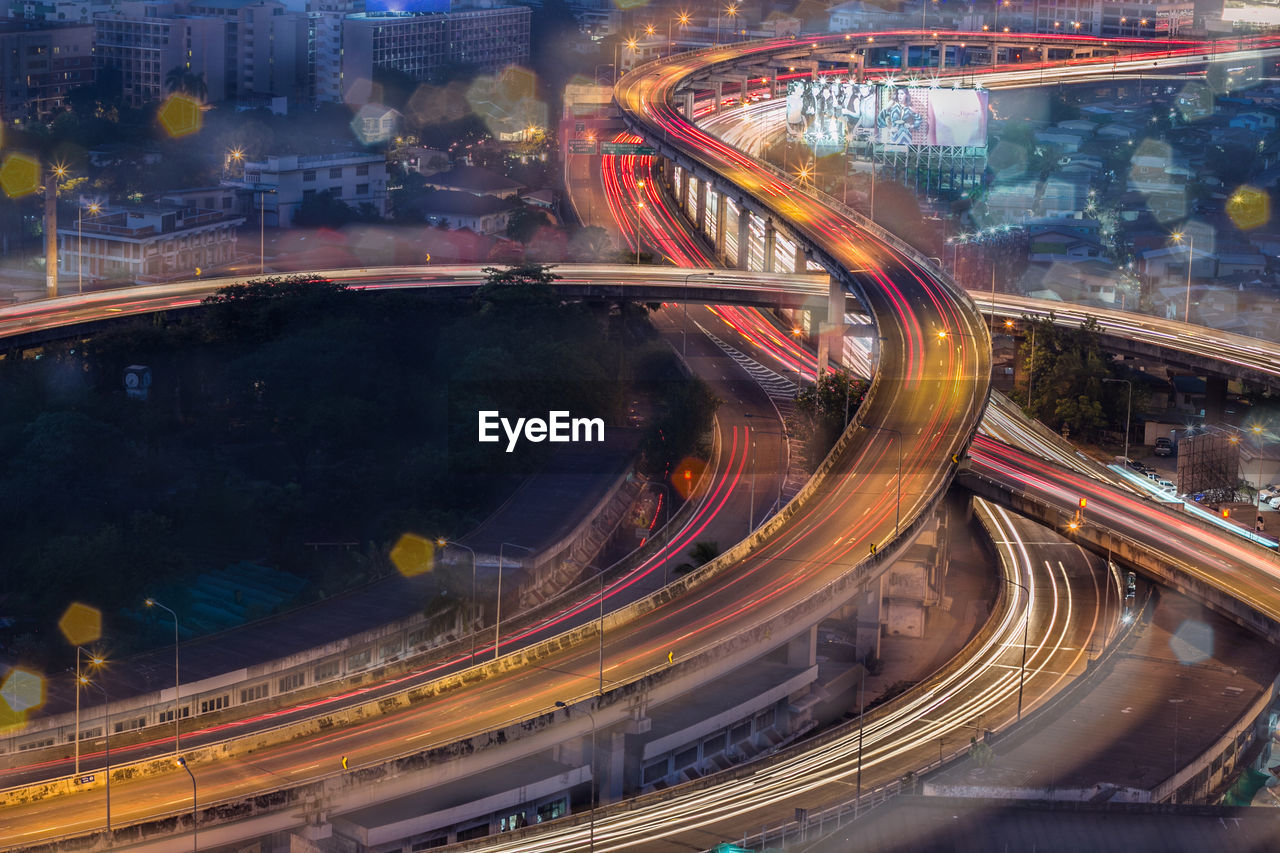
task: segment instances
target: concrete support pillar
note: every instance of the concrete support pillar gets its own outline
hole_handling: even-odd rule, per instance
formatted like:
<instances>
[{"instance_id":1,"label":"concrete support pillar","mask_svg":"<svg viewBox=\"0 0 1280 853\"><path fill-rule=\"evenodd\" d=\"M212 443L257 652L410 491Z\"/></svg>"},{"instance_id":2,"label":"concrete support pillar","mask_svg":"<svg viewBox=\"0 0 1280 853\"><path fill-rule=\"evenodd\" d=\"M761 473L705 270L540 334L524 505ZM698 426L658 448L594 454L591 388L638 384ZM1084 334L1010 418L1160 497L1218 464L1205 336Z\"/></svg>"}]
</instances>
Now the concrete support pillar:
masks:
<instances>
[{"instance_id":1,"label":"concrete support pillar","mask_svg":"<svg viewBox=\"0 0 1280 853\"><path fill-rule=\"evenodd\" d=\"M769 78L769 92L771 98L776 98L778 93L778 81L777 74L776 72L771 76Z\"/></svg>"},{"instance_id":2,"label":"concrete support pillar","mask_svg":"<svg viewBox=\"0 0 1280 853\"><path fill-rule=\"evenodd\" d=\"M695 185L695 214L694 219L698 231L705 234L706 228L707 200L707 182L699 179Z\"/></svg>"},{"instance_id":3,"label":"concrete support pillar","mask_svg":"<svg viewBox=\"0 0 1280 853\"><path fill-rule=\"evenodd\" d=\"M1227 393L1227 378L1209 375L1205 377L1206 386L1205 409L1205 418L1207 423L1216 423L1221 421L1225 413Z\"/></svg>"},{"instance_id":4,"label":"concrete support pillar","mask_svg":"<svg viewBox=\"0 0 1280 853\"><path fill-rule=\"evenodd\" d=\"M868 588L860 594L858 601L856 639L856 653L859 661L865 664L880 656L882 592L882 581L887 574L883 574L871 582Z\"/></svg>"},{"instance_id":5,"label":"concrete support pillar","mask_svg":"<svg viewBox=\"0 0 1280 853\"><path fill-rule=\"evenodd\" d=\"M740 82L739 101L747 97L750 90L750 76L744 76Z\"/></svg>"},{"instance_id":6,"label":"concrete support pillar","mask_svg":"<svg viewBox=\"0 0 1280 853\"><path fill-rule=\"evenodd\" d=\"M786 647L786 662L789 666L806 668L816 664L817 626L813 626L805 633L789 641Z\"/></svg>"},{"instance_id":7,"label":"concrete support pillar","mask_svg":"<svg viewBox=\"0 0 1280 853\"><path fill-rule=\"evenodd\" d=\"M793 260L793 273L804 273L806 266L806 259L803 246L798 243L796 244Z\"/></svg>"},{"instance_id":8,"label":"concrete support pillar","mask_svg":"<svg viewBox=\"0 0 1280 853\"><path fill-rule=\"evenodd\" d=\"M901 68L906 71L909 67L909 44L904 42L900 45Z\"/></svg>"},{"instance_id":9,"label":"concrete support pillar","mask_svg":"<svg viewBox=\"0 0 1280 853\"><path fill-rule=\"evenodd\" d=\"M727 220L727 200L723 192L718 192L716 198L714 214L716 226L714 245L714 253L718 258L723 256L725 241L725 232Z\"/></svg>"},{"instance_id":10,"label":"concrete support pillar","mask_svg":"<svg viewBox=\"0 0 1280 853\"><path fill-rule=\"evenodd\" d=\"M681 168L679 179L677 183L676 192L677 207L682 210L685 210L687 195L687 183L690 177L688 169Z\"/></svg>"},{"instance_id":11,"label":"concrete support pillar","mask_svg":"<svg viewBox=\"0 0 1280 853\"><path fill-rule=\"evenodd\" d=\"M843 365L844 306L845 300L844 289L835 278L830 277L828 287L827 322L821 326L822 333L819 339L817 359L817 368L819 377L825 373L833 357L837 364Z\"/></svg>"},{"instance_id":12,"label":"concrete support pillar","mask_svg":"<svg viewBox=\"0 0 1280 853\"><path fill-rule=\"evenodd\" d=\"M940 43L938 47L938 67L939 71L943 70L946 66L946 43Z\"/></svg>"},{"instance_id":13,"label":"concrete support pillar","mask_svg":"<svg viewBox=\"0 0 1280 853\"><path fill-rule=\"evenodd\" d=\"M750 223L751 215L749 211L744 208L740 201L738 212L738 223L737 246L738 254L736 267L741 270L749 270L750 252Z\"/></svg>"},{"instance_id":14,"label":"concrete support pillar","mask_svg":"<svg viewBox=\"0 0 1280 853\"><path fill-rule=\"evenodd\" d=\"M693 91L687 91L681 94L681 105L683 109L683 114L688 120L692 121L694 117L694 104L695 96Z\"/></svg>"},{"instance_id":15,"label":"concrete support pillar","mask_svg":"<svg viewBox=\"0 0 1280 853\"><path fill-rule=\"evenodd\" d=\"M714 84L715 99L713 113L721 113L723 101L723 81L716 81Z\"/></svg>"},{"instance_id":16,"label":"concrete support pillar","mask_svg":"<svg viewBox=\"0 0 1280 853\"><path fill-rule=\"evenodd\" d=\"M765 220L764 227L764 236L763 259L764 272L771 273L775 272L776 229L771 218Z\"/></svg>"}]
</instances>

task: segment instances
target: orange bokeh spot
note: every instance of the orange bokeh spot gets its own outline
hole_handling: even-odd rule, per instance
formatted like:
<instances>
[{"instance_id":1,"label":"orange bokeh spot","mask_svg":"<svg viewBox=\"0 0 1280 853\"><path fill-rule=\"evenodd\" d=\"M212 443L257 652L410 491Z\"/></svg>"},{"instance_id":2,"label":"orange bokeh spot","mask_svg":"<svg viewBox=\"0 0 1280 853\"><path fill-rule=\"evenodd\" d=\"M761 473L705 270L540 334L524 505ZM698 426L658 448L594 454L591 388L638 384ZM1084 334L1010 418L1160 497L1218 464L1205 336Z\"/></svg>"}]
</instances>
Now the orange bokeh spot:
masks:
<instances>
[{"instance_id":1,"label":"orange bokeh spot","mask_svg":"<svg viewBox=\"0 0 1280 853\"><path fill-rule=\"evenodd\" d=\"M390 559L401 574L407 577L416 576L433 570L435 557L435 546L433 542L417 534L407 533L402 535L390 552Z\"/></svg>"},{"instance_id":2,"label":"orange bokeh spot","mask_svg":"<svg viewBox=\"0 0 1280 853\"><path fill-rule=\"evenodd\" d=\"M190 96L182 93L174 93L159 110L158 117L165 130L173 137L182 137L196 132L201 129L202 119L199 102Z\"/></svg>"},{"instance_id":3,"label":"orange bokeh spot","mask_svg":"<svg viewBox=\"0 0 1280 853\"><path fill-rule=\"evenodd\" d=\"M69 643L75 646L82 646L95 642L101 637L102 627L102 619L101 612L96 608L74 601L67 609L59 621L58 626Z\"/></svg>"},{"instance_id":4,"label":"orange bokeh spot","mask_svg":"<svg viewBox=\"0 0 1280 853\"><path fill-rule=\"evenodd\" d=\"M692 457L686 457L677 465L671 478L671 484L673 488L683 499L688 500L693 494L698 485L707 463L703 460Z\"/></svg>"},{"instance_id":5,"label":"orange bokeh spot","mask_svg":"<svg viewBox=\"0 0 1280 853\"><path fill-rule=\"evenodd\" d=\"M8 156L0 168L0 186L9 197L18 198L36 192L40 186L40 165L38 161L27 155L15 153Z\"/></svg>"}]
</instances>

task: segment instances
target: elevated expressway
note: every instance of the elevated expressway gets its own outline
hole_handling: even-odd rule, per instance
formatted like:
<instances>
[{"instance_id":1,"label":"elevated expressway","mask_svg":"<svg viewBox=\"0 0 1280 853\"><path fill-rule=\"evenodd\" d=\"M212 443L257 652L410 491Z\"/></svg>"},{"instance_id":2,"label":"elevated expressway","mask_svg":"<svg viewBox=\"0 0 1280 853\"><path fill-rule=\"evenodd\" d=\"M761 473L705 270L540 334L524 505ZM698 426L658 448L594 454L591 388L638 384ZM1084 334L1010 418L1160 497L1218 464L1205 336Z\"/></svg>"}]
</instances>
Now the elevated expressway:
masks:
<instances>
[{"instance_id":1,"label":"elevated expressway","mask_svg":"<svg viewBox=\"0 0 1280 853\"><path fill-rule=\"evenodd\" d=\"M621 619L612 614L605 622L611 662L615 641L623 659L610 666L609 679L619 684L670 670L670 679L715 659L718 650L777 631L774 638L805 627L798 615L814 597L836 592L871 545L891 542L894 531L893 466L885 461L897 442L904 444L902 515L905 529L933 499L952 472L951 455L962 453L982 409L988 368L984 325L968 305L924 274L925 266L888 243L857 244L862 236L814 199L793 196L765 170L752 170L750 161L710 145L710 161L773 205L774 213L814 240L812 251L834 276L859 292L881 325L882 339L878 379L863 411L862 429L850 430L850 453L836 459L822 480L812 486L804 507L791 507L752 540L708 568L687 596L659 595L650 600L655 618ZM516 674L527 682L492 684L499 697L522 696L516 705L495 702L507 719L540 719L571 684L551 684L544 673ZM472 702L450 732L448 702L431 703L431 742L442 743L476 730L491 730L499 718L476 719ZM658 115L667 136L686 156L709 144L672 117ZM567 654L582 654L582 645L591 649L575 667L571 659L543 659L541 663L567 673L589 671L594 649L590 631ZM373 761L404 741L405 736L385 731L360 759ZM249 792L260 788L262 777L230 770L226 789L247 781ZM273 775L283 779L306 758L302 744ZM889 399L885 379L901 383L908 393ZM577 695L590 695L592 678L578 675ZM633 844L653 835L651 826L629 831ZM926 706L936 711L947 696L925 695ZM675 666L666 666L663 658L674 646L681 651ZM140 814L167 812L162 804L140 806ZM5 818L25 819L21 809L8 809ZM322 746L315 757L331 754L332 746ZM935 333L946 330L951 337L940 341ZM48 813L34 821L59 821ZM732 651L719 662L734 664ZM492 675L505 667L484 667ZM859 501L870 501L859 515ZM702 819L686 810L687 820Z\"/></svg>"}]
</instances>

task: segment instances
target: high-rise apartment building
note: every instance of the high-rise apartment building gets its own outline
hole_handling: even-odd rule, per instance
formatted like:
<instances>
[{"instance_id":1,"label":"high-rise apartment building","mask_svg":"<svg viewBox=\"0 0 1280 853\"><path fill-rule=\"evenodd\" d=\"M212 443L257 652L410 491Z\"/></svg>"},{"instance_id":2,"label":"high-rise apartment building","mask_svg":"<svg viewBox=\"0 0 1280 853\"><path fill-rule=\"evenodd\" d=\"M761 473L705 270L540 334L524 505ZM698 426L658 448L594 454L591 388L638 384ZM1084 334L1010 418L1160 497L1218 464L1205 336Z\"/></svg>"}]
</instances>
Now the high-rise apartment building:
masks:
<instances>
[{"instance_id":1,"label":"high-rise apartment building","mask_svg":"<svg viewBox=\"0 0 1280 853\"><path fill-rule=\"evenodd\" d=\"M375 12L348 13L342 18L341 39L336 46L327 40L321 49L320 19L312 17L315 30L315 99L361 102L369 97L375 68L394 68L426 81L452 64L490 73L528 60L531 10L523 5L433 13Z\"/></svg>"},{"instance_id":2,"label":"high-rise apartment building","mask_svg":"<svg viewBox=\"0 0 1280 853\"><path fill-rule=\"evenodd\" d=\"M76 23L91 24L94 14L118 10L120 0L9 0L9 16L13 18L42 21L53 23Z\"/></svg>"},{"instance_id":3,"label":"high-rise apartment building","mask_svg":"<svg viewBox=\"0 0 1280 853\"><path fill-rule=\"evenodd\" d=\"M223 18L226 22L226 98L233 99L253 95L281 95L298 99L306 97L309 91L308 52L308 17L303 13L289 11L284 3L277 0L190 0L190 14Z\"/></svg>"},{"instance_id":4,"label":"high-rise apartment building","mask_svg":"<svg viewBox=\"0 0 1280 853\"><path fill-rule=\"evenodd\" d=\"M66 95L73 87L90 84L93 80L92 28L88 26L48 24L24 21L0 21L0 119L7 123L35 120L46 120L64 108Z\"/></svg>"},{"instance_id":5,"label":"high-rise apartment building","mask_svg":"<svg viewBox=\"0 0 1280 853\"><path fill-rule=\"evenodd\" d=\"M207 100L214 101L224 100L226 93L226 20L218 17L183 15L173 0L124 0L119 12L96 16L94 22L96 66L118 69L122 74L125 100L136 108L167 96L166 75L176 67L193 75L203 75Z\"/></svg>"}]
</instances>

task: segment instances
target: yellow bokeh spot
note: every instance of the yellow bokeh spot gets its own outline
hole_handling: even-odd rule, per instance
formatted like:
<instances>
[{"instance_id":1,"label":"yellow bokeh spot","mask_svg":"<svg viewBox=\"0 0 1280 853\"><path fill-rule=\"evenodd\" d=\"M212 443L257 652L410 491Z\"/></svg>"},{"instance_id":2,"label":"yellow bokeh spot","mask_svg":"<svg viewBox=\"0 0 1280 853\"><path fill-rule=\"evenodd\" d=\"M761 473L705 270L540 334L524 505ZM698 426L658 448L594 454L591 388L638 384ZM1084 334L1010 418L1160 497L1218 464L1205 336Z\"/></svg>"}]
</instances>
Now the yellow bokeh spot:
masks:
<instances>
[{"instance_id":1,"label":"yellow bokeh spot","mask_svg":"<svg viewBox=\"0 0 1280 853\"><path fill-rule=\"evenodd\" d=\"M0 168L0 186L9 197L16 198L28 195L38 191L40 184L40 165L38 161L27 155L15 153L8 156Z\"/></svg>"},{"instance_id":2,"label":"yellow bokeh spot","mask_svg":"<svg viewBox=\"0 0 1280 853\"><path fill-rule=\"evenodd\" d=\"M102 621L101 612L97 609L75 601L65 611L58 624L65 638L74 646L81 646L96 642L101 636Z\"/></svg>"},{"instance_id":3,"label":"yellow bokeh spot","mask_svg":"<svg viewBox=\"0 0 1280 853\"><path fill-rule=\"evenodd\" d=\"M1257 228L1268 223L1270 214L1269 205L1269 197L1266 192L1249 186L1241 186L1227 201L1226 212L1234 224L1243 231Z\"/></svg>"},{"instance_id":4,"label":"yellow bokeh spot","mask_svg":"<svg viewBox=\"0 0 1280 853\"><path fill-rule=\"evenodd\" d=\"M20 714L42 705L44 699L44 681L40 676L25 670L15 668L9 673L0 689L0 698L10 711Z\"/></svg>"},{"instance_id":5,"label":"yellow bokeh spot","mask_svg":"<svg viewBox=\"0 0 1280 853\"><path fill-rule=\"evenodd\" d=\"M190 96L182 93L174 93L159 110L158 117L165 130L173 137L180 137L192 134L199 130L202 124L202 118L199 102Z\"/></svg>"},{"instance_id":6,"label":"yellow bokeh spot","mask_svg":"<svg viewBox=\"0 0 1280 853\"><path fill-rule=\"evenodd\" d=\"M402 535L390 552L390 558L399 572L407 577L412 577L431 571L434 565L435 547L433 542L415 534L407 533Z\"/></svg>"}]
</instances>

